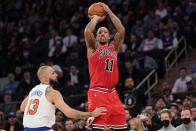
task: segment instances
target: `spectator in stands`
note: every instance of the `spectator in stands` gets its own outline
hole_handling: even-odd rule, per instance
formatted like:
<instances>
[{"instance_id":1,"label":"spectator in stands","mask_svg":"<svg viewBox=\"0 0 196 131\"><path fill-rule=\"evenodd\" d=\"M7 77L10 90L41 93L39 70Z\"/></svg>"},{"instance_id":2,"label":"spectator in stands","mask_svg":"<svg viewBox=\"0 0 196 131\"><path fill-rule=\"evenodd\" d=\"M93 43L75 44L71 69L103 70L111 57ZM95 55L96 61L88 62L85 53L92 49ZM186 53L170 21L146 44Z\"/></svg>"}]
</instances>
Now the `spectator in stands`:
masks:
<instances>
[{"instance_id":1,"label":"spectator in stands","mask_svg":"<svg viewBox=\"0 0 196 131\"><path fill-rule=\"evenodd\" d=\"M8 115L8 121L9 122L5 123L4 129L7 131L22 131L23 130L23 126L19 123L16 117L16 113L14 112L10 112Z\"/></svg>"},{"instance_id":2,"label":"spectator in stands","mask_svg":"<svg viewBox=\"0 0 196 131\"><path fill-rule=\"evenodd\" d=\"M63 39L63 44L68 48L70 48L73 44L73 43L78 41L78 37L76 35L72 34L72 30L70 27L66 29L66 35Z\"/></svg>"},{"instance_id":3,"label":"spectator in stands","mask_svg":"<svg viewBox=\"0 0 196 131\"><path fill-rule=\"evenodd\" d=\"M192 119L195 123L196 121L196 105L192 105L191 109L192 115Z\"/></svg>"},{"instance_id":4,"label":"spectator in stands","mask_svg":"<svg viewBox=\"0 0 196 131\"><path fill-rule=\"evenodd\" d=\"M147 33L147 38L144 39L141 44L140 49L141 51L145 52L145 54L153 58L156 62L157 63L159 68L158 67L158 72L159 78L163 78L164 72L165 72L164 61L164 56L165 54L163 48L163 44L161 40L159 38L155 37L154 31L151 29L149 29Z\"/></svg>"},{"instance_id":5,"label":"spectator in stands","mask_svg":"<svg viewBox=\"0 0 196 131\"><path fill-rule=\"evenodd\" d=\"M16 95L13 96L15 96L15 100L22 100L28 95L30 90L35 86L35 83L31 77L31 72L29 71L25 71L23 77L23 79L20 83L18 87L15 92Z\"/></svg>"},{"instance_id":6,"label":"spectator in stands","mask_svg":"<svg viewBox=\"0 0 196 131\"><path fill-rule=\"evenodd\" d=\"M145 106L145 111L149 111L149 112L151 116L151 123L152 124L148 125L148 129L155 130L157 130L161 128L161 123L160 125L161 122L157 113L155 113L155 110L154 110L152 105L148 104Z\"/></svg>"},{"instance_id":7,"label":"spectator in stands","mask_svg":"<svg viewBox=\"0 0 196 131\"><path fill-rule=\"evenodd\" d=\"M127 61L129 60L125 61L125 67L126 77L133 77L133 66L131 62L132 61Z\"/></svg>"},{"instance_id":8,"label":"spectator in stands","mask_svg":"<svg viewBox=\"0 0 196 131\"><path fill-rule=\"evenodd\" d=\"M49 51L48 56L52 58L55 63L59 63L60 61L65 60L65 53L67 52L67 48L64 46L63 45L61 38L59 38L54 41L54 46L51 47Z\"/></svg>"},{"instance_id":9,"label":"spectator in stands","mask_svg":"<svg viewBox=\"0 0 196 131\"><path fill-rule=\"evenodd\" d=\"M84 119L80 119L78 123L78 127L77 125L75 129L77 131L88 131L88 129L86 127L86 120Z\"/></svg>"},{"instance_id":10,"label":"spectator in stands","mask_svg":"<svg viewBox=\"0 0 196 131\"><path fill-rule=\"evenodd\" d=\"M159 2L161 3L158 3L158 9L155 10L155 14L160 16L161 18L162 19L166 17L167 15L167 9L165 8L164 7L163 3Z\"/></svg>"},{"instance_id":11,"label":"spectator in stands","mask_svg":"<svg viewBox=\"0 0 196 131\"><path fill-rule=\"evenodd\" d=\"M139 115L141 120L142 120L143 123L146 128L151 131L156 131L156 129L157 128L153 127L152 123L153 125L152 120L152 116L149 110L143 110L141 114Z\"/></svg>"},{"instance_id":12,"label":"spectator in stands","mask_svg":"<svg viewBox=\"0 0 196 131\"><path fill-rule=\"evenodd\" d=\"M130 52L130 56L126 59L133 59L135 57L138 50L140 46L141 42L141 40L139 39L140 38L135 35L137 34L130 34L129 36L129 40L128 47L126 53L127 51ZM126 57L126 54L125 55Z\"/></svg>"},{"instance_id":13,"label":"spectator in stands","mask_svg":"<svg viewBox=\"0 0 196 131\"><path fill-rule=\"evenodd\" d=\"M179 125L181 126L176 127L175 131L185 131L186 130L191 131L195 131L196 129L196 122L192 121L192 114L191 110L187 107L186 107L182 110L181 115L181 117L183 124Z\"/></svg>"},{"instance_id":14,"label":"spectator in stands","mask_svg":"<svg viewBox=\"0 0 196 131\"><path fill-rule=\"evenodd\" d=\"M145 38L141 44L140 48L142 49L140 50L145 52L148 51L152 51L156 49L163 49L163 45L162 41L158 38L154 36L154 34L153 30L149 29L147 33L147 38Z\"/></svg>"},{"instance_id":15,"label":"spectator in stands","mask_svg":"<svg viewBox=\"0 0 196 131\"><path fill-rule=\"evenodd\" d=\"M180 78L177 79L172 90L172 93L182 93L187 91L187 87L186 83L191 80L191 76L190 78L187 74L187 69L185 67L181 67L183 68L180 68Z\"/></svg>"},{"instance_id":16,"label":"spectator in stands","mask_svg":"<svg viewBox=\"0 0 196 131\"><path fill-rule=\"evenodd\" d=\"M172 118L171 113L168 109L163 109L161 112L160 117L162 126L164 126L158 131L174 131L175 128L172 126L171 122Z\"/></svg>"},{"instance_id":17,"label":"spectator in stands","mask_svg":"<svg viewBox=\"0 0 196 131\"><path fill-rule=\"evenodd\" d=\"M12 95L10 94L5 94L4 97L4 103L1 103L0 106L0 110L4 112L4 113L15 112L17 108L16 104L12 103L13 102L12 97Z\"/></svg>"},{"instance_id":18,"label":"spectator in stands","mask_svg":"<svg viewBox=\"0 0 196 131\"><path fill-rule=\"evenodd\" d=\"M64 127L60 124L59 123L55 123L52 127L53 130L56 131L65 131Z\"/></svg>"},{"instance_id":19,"label":"spectator in stands","mask_svg":"<svg viewBox=\"0 0 196 131\"><path fill-rule=\"evenodd\" d=\"M17 110L16 113L16 117L18 121L22 126L23 123L23 112L21 110Z\"/></svg>"},{"instance_id":20,"label":"spectator in stands","mask_svg":"<svg viewBox=\"0 0 196 131\"><path fill-rule=\"evenodd\" d=\"M142 38L144 37L145 31L145 27L144 26L141 18L137 18L136 20L136 24L132 27L131 32L132 34L136 34L137 37Z\"/></svg>"},{"instance_id":21,"label":"spectator in stands","mask_svg":"<svg viewBox=\"0 0 196 131\"><path fill-rule=\"evenodd\" d=\"M57 87L55 87L56 89L60 91L64 89L66 84L66 80L65 75L62 68L58 65L54 65L52 66L53 68L56 72L58 76L58 82L59 82Z\"/></svg>"},{"instance_id":22,"label":"spectator in stands","mask_svg":"<svg viewBox=\"0 0 196 131\"><path fill-rule=\"evenodd\" d=\"M164 29L163 36L161 39L163 44L163 47L166 53L168 53L172 48L176 48L177 46L177 39L176 38L172 36L170 29L166 26Z\"/></svg>"},{"instance_id":23,"label":"spectator in stands","mask_svg":"<svg viewBox=\"0 0 196 131\"><path fill-rule=\"evenodd\" d=\"M65 118L65 117L63 113L64 112L62 112L59 110L57 110L55 114L56 120L57 125L58 124L62 124L60 125L64 126Z\"/></svg>"},{"instance_id":24,"label":"spectator in stands","mask_svg":"<svg viewBox=\"0 0 196 131\"><path fill-rule=\"evenodd\" d=\"M163 96L165 100L167 99L169 101L173 101L173 95L171 95L171 90L169 86L168 82L164 81L162 84L162 88L161 86L162 90L161 91ZM167 98L166 99L166 97L167 97Z\"/></svg>"},{"instance_id":25,"label":"spectator in stands","mask_svg":"<svg viewBox=\"0 0 196 131\"><path fill-rule=\"evenodd\" d=\"M15 80L20 82L22 80L23 74L22 67L18 65L18 66L15 67L15 73L14 71L15 76Z\"/></svg>"},{"instance_id":26,"label":"spectator in stands","mask_svg":"<svg viewBox=\"0 0 196 131\"><path fill-rule=\"evenodd\" d=\"M13 73L9 73L8 76L8 82L5 86L4 84L3 90L3 94L9 94L7 93L11 94L14 93L17 88L19 84L19 82L17 81L15 81L15 75Z\"/></svg>"},{"instance_id":27,"label":"spectator in stands","mask_svg":"<svg viewBox=\"0 0 196 131\"><path fill-rule=\"evenodd\" d=\"M166 104L163 97L159 97L155 103L155 109L158 114L160 114L160 111L165 108L166 108Z\"/></svg>"},{"instance_id":28,"label":"spectator in stands","mask_svg":"<svg viewBox=\"0 0 196 131\"><path fill-rule=\"evenodd\" d=\"M192 106L192 102L190 97L189 96L185 96L182 100L182 103L184 107L191 107Z\"/></svg>"},{"instance_id":29,"label":"spectator in stands","mask_svg":"<svg viewBox=\"0 0 196 131\"><path fill-rule=\"evenodd\" d=\"M180 125L181 124L181 120L179 114L180 116L178 109L178 105L175 103L171 103L170 108L169 108L171 112L172 119L171 122L174 127L176 127Z\"/></svg>"},{"instance_id":30,"label":"spectator in stands","mask_svg":"<svg viewBox=\"0 0 196 131\"><path fill-rule=\"evenodd\" d=\"M70 71L69 76L71 84L75 86L78 85L82 85L83 84L83 80L81 75L79 71L75 65L71 65L70 67Z\"/></svg>"},{"instance_id":31,"label":"spectator in stands","mask_svg":"<svg viewBox=\"0 0 196 131\"><path fill-rule=\"evenodd\" d=\"M143 92L138 89L135 89L134 84L134 82L132 78L131 77L127 77L129 78L126 78L125 82L125 86L126 90L124 97L125 97L125 105L126 105L128 110L129 110L132 117L136 117L139 113L140 114L144 101L144 96Z\"/></svg>"},{"instance_id":32,"label":"spectator in stands","mask_svg":"<svg viewBox=\"0 0 196 131\"><path fill-rule=\"evenodd\" d=\"M146 77L147 74L154 69L157 69L158 68L157 64L152 57L146 56L145 56L143 52L137 52L137 57L133 60L132 65L133 63L133 77L137 85L138 84L142 81L144 77Z\"/></svg>"},{"instance_id":33,"label":"spectator in stands","mask_svg":"<svg viewBox=\"0 0 196 131\"><path fill-rule=\"evenodd\" d=\"M128 121L132 119L132 117L128 109L125 109L126 117L126 121L128 124Z\"/></svg>"},{"instance_id":34,"label":"spectator in stands","mask_svg":"<svg viewBox=\"0 0 196 131\"><path fill-rule=\"evenodd\" d=\"M136 117L132 119L129 121L130 128L133 130L141 131L145 131L146 129L143 124L143 123L140 118L141 117Z\"/></svg>"},{"instance_id":35,"label":"spectator in stands","mask_svg":"<svg viewBox=\"0 0 196 131\"><path fill-rule=\"evenodd\" d=\"M68 131L75 131L74 121L71 119L66 119L65 122L65 130Z\"/></svg>"}]
</instances>

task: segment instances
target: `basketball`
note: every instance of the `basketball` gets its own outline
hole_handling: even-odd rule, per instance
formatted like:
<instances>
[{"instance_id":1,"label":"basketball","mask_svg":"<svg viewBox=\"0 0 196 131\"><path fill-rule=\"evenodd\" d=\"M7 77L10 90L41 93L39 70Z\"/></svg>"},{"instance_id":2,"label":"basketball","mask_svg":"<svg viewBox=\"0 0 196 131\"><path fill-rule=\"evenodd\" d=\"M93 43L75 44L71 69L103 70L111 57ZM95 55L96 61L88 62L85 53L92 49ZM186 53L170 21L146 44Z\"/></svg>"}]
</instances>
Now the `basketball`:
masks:
<instances>
[{"instance_id":1,"label":"basketball","mask_svg":"<svg viewBox=\"0 0 196 131\"><path fill-rule=\"evenodd\" d=\"M98 3L95 3L91 5L88 10L88 15L92 16L93 15L102 16L100 17L105 16L106 16L106 13L103 7Z\"/></svg>"}]
</instances>

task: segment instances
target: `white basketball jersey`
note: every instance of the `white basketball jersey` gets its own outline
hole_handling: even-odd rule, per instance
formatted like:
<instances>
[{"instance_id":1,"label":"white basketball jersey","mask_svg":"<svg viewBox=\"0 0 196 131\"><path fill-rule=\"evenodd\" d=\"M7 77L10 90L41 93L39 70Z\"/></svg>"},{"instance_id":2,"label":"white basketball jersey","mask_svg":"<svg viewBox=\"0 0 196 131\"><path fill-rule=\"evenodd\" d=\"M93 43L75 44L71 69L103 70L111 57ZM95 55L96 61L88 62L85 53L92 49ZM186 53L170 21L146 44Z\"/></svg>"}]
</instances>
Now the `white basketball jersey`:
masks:
<instances>
[{"instance_id":1,"label":"white basketball jersey","mask_svg":"<svg viewBox=\"0 0 196 131\"><path fill-rule=\"evenodd\" d=\"M24 127L32 128L43 127L50 127L50 129L55 122L55 106L50 102L46 99L45 94L46 90L48 87L48 85L43 84L39 84L30 91L29 96L29 97L26 108L25 109L23 120L23 123Z\"/></svg>"}]
</instances>

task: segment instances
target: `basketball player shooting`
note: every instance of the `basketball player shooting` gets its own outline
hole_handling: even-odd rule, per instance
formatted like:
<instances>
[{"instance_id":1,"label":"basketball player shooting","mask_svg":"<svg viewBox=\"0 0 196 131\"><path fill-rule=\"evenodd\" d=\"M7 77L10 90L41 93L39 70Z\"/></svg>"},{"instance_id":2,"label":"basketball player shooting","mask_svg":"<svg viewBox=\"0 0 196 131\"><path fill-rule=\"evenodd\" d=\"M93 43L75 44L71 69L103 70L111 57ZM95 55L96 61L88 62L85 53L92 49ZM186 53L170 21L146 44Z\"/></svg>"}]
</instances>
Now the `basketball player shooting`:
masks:
<instances>
[{"instance_id":1,"label":"basketball player shooting","mask_svg":"<svg viewBox=\"0 0 196 131\"><path fill-rule=\"evenodd\" d=\"M92 111L98 107L105 107L107 110L107 114L103 116L96 117L92 124L93 131L100 130L104 130L104 128L118 130L122 130L120 131L126 130L127 126L126 124L125 111L115 89L115 85L117 84L119 77L117 59L117 55L122 45L124 40L125 30L119 19L117 17L109 8L106 4L100 2L99 4L110 18L115 27L117 31L114 37L114 41L109 43L110 37L109 30L105 27L100 27L97 32L95 37L93 33L98 23L105 19L106 16L102 16L92 15L88 17L92 18L86 27L84 32L87 49L87 54L89 66L90 80L90 88L88 92L88 107L89 111Z\"/></svg>"}]
</instances>

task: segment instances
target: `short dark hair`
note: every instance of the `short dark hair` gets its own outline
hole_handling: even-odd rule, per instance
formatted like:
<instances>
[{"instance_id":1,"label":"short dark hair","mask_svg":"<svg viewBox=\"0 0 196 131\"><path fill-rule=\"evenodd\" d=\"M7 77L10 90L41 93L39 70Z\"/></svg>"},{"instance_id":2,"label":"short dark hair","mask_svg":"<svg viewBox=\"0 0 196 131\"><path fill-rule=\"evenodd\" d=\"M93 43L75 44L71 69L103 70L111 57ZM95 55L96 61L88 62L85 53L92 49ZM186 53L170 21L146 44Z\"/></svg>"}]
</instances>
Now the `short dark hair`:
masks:
<instances>
[{"instance_id":1,"label":"short dark hair","mask_svg":"<svg viewBox=\"0 0 196 131\"><path fill-rule=\"evenodd\" d=\"M190 110L189 111L192 116L192 112L190 107L189 106L185 106L183 107L181 112L186 110Z\"/></svg>"}]
</instances>

